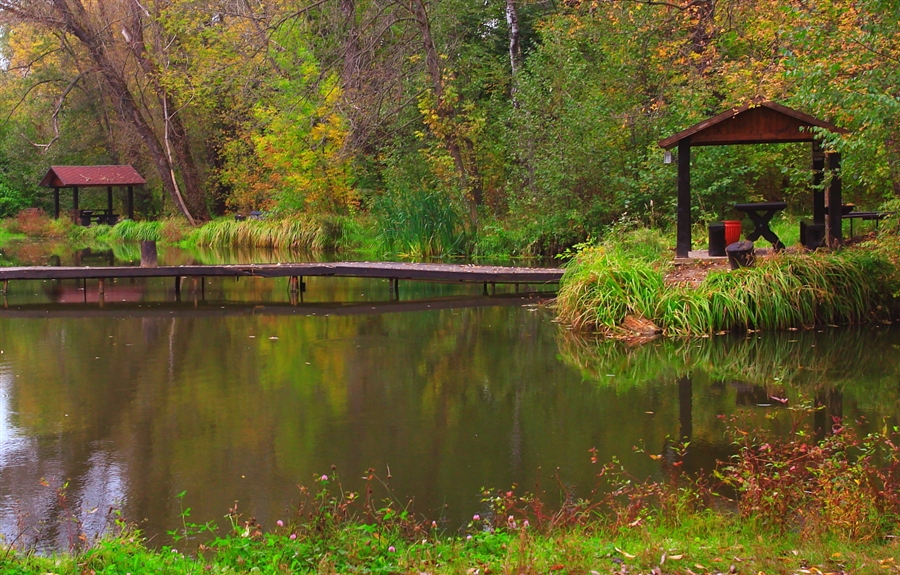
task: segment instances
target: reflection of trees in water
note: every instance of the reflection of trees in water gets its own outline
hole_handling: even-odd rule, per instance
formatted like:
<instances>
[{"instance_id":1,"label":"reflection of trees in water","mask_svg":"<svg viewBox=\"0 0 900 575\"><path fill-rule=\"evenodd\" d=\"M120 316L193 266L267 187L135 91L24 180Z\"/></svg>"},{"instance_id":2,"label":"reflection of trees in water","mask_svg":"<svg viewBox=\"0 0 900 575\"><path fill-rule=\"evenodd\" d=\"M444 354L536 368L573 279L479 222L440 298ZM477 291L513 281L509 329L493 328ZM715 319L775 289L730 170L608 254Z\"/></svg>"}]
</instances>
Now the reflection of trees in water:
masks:
<instances>
[{"instance_id":1,"label":"reflection of trees in water","mask_svg":"<svg viewBox=\"0 0 900 575\"><path fill-rule=\"evenodd\" d=\"M900 362L896 353L900 338L900 331L883 327L855 327L804 332L760 333L689 339L659 339L636 347L617 340L585 338L571 332L562 332L558 340L563 361L578 368L585 379L621 394L636 389L652 389L661 384L677 388L679 424L669 432L671 437L693 442L685 461L685 469L708 468L730 455L720 415L740 411L748 424L778 434L789 432L792 423L789 417L776 417L786 407L775 397L787 397L789 405L798 405L801 399L819 407L812 417L805 420L821 439L842 418L855 419L862 415L880 425L881 419L897 421L900 392Z\"/></svg>"},{"instance_id":2,"label":"reflection of trees in water","mask_svg":"<svg viewBox=\"0 0 900 575\"><path fill-rule=\"evenodd\" d=\"M644 385L647 381L703 372L711 381L726 381L745 386L739 390L751 397L760 392L752 388L760 386L767 392L801 393L811 398L824 390L837 389L863 407L883 409L897 403L900 368L896 350L900 342L900 331L885 327L850 327L837 329L797 332L752 333L742 336L732 334L706 338L661 338L633 348L619 341L584 338L570 332L563 332L559 342L562 358L567 363L578 368L586 379L621 388ZM605 374L615 374L615 378L607 378Z\"/></svg>"}]
</instances>

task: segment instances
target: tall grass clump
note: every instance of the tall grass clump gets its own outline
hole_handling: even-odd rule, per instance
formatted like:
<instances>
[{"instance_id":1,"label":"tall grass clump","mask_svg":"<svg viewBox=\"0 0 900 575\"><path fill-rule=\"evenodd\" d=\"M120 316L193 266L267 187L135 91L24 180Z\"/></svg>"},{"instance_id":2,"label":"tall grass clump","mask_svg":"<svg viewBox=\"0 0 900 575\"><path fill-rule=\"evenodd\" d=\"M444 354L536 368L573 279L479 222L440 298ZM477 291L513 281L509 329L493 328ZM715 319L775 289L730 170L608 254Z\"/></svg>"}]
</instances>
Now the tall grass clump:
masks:
<instances>
[{"instance_id":1,"label":"tall grass clump","mask_svg":"<svg viewBox=\"0 0 900 575\"><path fill-rule=\"evenodd\" d=\"M378 240L385 255L392 254L407 257L436 257L464 255L470 252L471 239L463 206L444 192L436 189L419 189L408 193L387 193L376 200L373 206Z\"/></svg>"},{"instance_id":2,"label":"tall grass clump","mask_svg":"<svg viewBox=\"0 0 900 575\"><path fill-rule=\"evenodd\" d=\"M585 248L567 264L557 299L557 308L561 320L580 329L591 329L610 334L616 332L626 316L631 315L652 320L656 306L664 287L663 275L658 261L644 259L618 246L603 245Z\"/></svg>"},{"instance_id":3,"label":"tall grass clump","mask_svg":"<svg viewBox=\"0 0 900 575\"><path fill-rule=\"evenodd\" d=\"M894 270L888 262L870 253L850 250L834 254L779 255L760 259L756 266L732 271L712 271L698 287L671 286L665 290L654 317L668 334L693 334L746 329L775 330L811 328L817 325L860 322L881 311L889 298Z\"/></svg>"},{"instance_id":4,"label":"tall grass clump","mask_svg":"<svg viewBox=\"0 0 900 575\"><path fill-rule=\"evenodd\" d=\"M561 284L558 300L560 319L580 329L592 329L611 334L617 331L626 315L635 315L651 321L670 335L691 335L737 330L775 330L811 328L818 325L853 323L888 317L895 306L894 297L900 284L896 265L879 252L865 249L848 249L833 253L778 254L757 259L755 266L736 270L713 270L698 286L664 283L660 271L666 254L626 235L616 239L616 243L583 250L570 263Z\"/></svg>"},{"instance_id":5,"label":"tall grass clump","mask_svg":"<svg viewBox=\"0 0 900 575\"><path fill-rule=\"evenodd\" d=\"M205 246L246 246L297 249L309 251L320 251L333 248L341 234L340 220L323 216L294 216L280 218L238 221L231 218L222 218L208 223L192 233L191 238L196 245Z\"/></svg>"},{"instance_id":6,"label":"tall grass clump","mask_svg":"<svg viewBox=\"0 0 900 575\"><path fill-rule=\"evenodd\" d=\"M139 222L131 220L124 220L111 228L109 234L110 238L122 241L161 241L163 238L162 232L163 222L159 221L145 221Z\"/></svg>"}]
</instances>

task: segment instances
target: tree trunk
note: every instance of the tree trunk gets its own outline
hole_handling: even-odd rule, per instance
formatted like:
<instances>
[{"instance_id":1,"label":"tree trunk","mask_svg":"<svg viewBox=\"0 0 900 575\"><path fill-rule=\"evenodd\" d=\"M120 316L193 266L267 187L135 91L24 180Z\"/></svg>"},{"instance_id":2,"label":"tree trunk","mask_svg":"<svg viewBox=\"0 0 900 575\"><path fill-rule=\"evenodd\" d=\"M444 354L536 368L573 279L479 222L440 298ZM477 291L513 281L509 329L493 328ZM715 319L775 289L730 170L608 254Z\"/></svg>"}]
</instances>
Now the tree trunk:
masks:
<instances>
[{"instance_id":1,"label":"tree trunk","mask_svg":"<svg viewBox=\"0 0 900 575\"><path fill-rule=\"evenodd\" d=\"M461 187L466 193L470 203L470 214L476 217L477 207L482 201L481 185L477 180L477 170L475 170L474 144L467 138L461 138L468 151L473 170L469 169L457 137L445 127L453 124L456 113L455 106L445 100L444 82L438 52L432 36L429 18L423 0L411 0L410 10L413 14L418 25L425 53L426 66L435 96L436 113L443 128L438 135L442 140L456 167ZM478 223L475 218L472 223Z\"/></svg>"},{"instance_id":2,"label":"tree trunk","mask_svg":"<svg viewBox=\"0 0 900 575\"><path fill-rule=\"evenodd\" d=\"M48 0L43 3L30 4L2 2L0 8L14 19L75 37L85 49L92 66L98 71L105 81L110 97L123 121L133 127L145 145L160 176L164 190L172 198L180 212L193 223L192 211L201 217L208 217L202 198L202 191L196 169L191 162L185 167L181 162L187 160L189 152L185 129L178 118L173 131L172 143L178 163L174 162L154 128L152 122L142 111L142 106L126 81L127 67L118 62L111 51L115 45L113 35L115 31L103 4L97 4L98 13L89 14L81 0ZM190 192L191 210L180 193L175 173L177 166L186 179L186 186ZM93 25L93 19L99 19L98 23Z\"/></svg>"},{"instance_id":3,"label":"tree trunk","mask_svg":"<svg viewBox=\"0 0 900 575\"><path fill-rule=\"evenodd\" d=\"M148 121L141 112L120 70L108 55L105 45L112 42L107 34L97 32L89 28L87 14L80 0L73 0L70 6L66 0L53 0L53 5L56 10L60 29L73 35L85 46L92 60L107 83L123 119L134 127L145 144L159 173L165 190L173 199L181 212L192 222L192 216L181 198L174 176L174 171L160 142ZM36 13L37 23L44 23L45 19Z\"/></svg>"},{"instance_id":4,"label":"tree trunk","mask_svg":"<svg viewBox=\"0 0 900 575\"><path fill-rule=\"evenodd\" d=\"M178 167L184 186L183 200L189 214L188 220L209 220L209 214L203 192L203 182L192 153L189 138L177 108L169 93L158 81L162 73L157 64L148 58L143 31L143 22L141 9L135 3L131 3L132 14L131 29L126 42L155 91L164 116L163 139L168 161ZM174 163L172 156L174 151ZM177 188L177 180L174 184Z\"/></svg>"},{"instance_id":5,"label":"tree trunk","mask_svg":"<svg viewBox=\"0 0 900 575\"><path fill-rule=\"evenodd\" d=\"M520 31L518 19L517 7L514 0L506 0L506 18L508 26L510 64L511 73L510 94L514 108L517 107L516 93L517 91L517 77L522 65L522 56L520 44Z\"/></svg>"}]
</instances>

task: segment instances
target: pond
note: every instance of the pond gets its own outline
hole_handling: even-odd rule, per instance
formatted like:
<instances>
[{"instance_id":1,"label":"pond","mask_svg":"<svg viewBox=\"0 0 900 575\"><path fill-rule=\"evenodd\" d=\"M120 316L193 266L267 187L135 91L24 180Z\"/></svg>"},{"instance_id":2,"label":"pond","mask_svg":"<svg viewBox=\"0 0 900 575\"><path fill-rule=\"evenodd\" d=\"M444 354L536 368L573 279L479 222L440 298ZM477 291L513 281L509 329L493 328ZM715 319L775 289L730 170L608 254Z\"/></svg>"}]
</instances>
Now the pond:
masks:
<instances>
[{"instance_id":1,"label":"pond","mask_svg":"<svg viewBox=\"0 0 900 575\"><path fill-rule=\"evenodd\" d=\"M597 483L592 449L601 463L616 457L637 477L661 477L665 461L652 458L681 436L691 441L685 467L705 470L730 454L726 416L739 413L757 426L786 432L789 407L807 399L825 405L809 422L826 434L837 417L856 422L865 430L900 424L900 331L887 326L828 328L814 331L655 341L639 346L580 339L555 322L544 299L504 293L486 298L479 287L408 283L402 302L391 301L387 280L308 278L303 303L290 305L286 279L208 280L204 290L176 301L166 280L120 281L108 287L104 305L86 297L79 282L14 282L0 314L0 531L8 540L46 550L67 548L72 532L65 517L77 517L89 537L103 531L114 508L145 531L154 546L172 542L166 533L181 526L181 507L191 507L190 521L228 523L223 517L234 504L267 527L288 516L300 496L299 485L313 486L316 476L338 474L344 490L360 490L369 467L390 486L378 493L454 530L483 509L482 489L519 487L555 499L564 489L586 496Z\"/></svg>"}]
</instances>

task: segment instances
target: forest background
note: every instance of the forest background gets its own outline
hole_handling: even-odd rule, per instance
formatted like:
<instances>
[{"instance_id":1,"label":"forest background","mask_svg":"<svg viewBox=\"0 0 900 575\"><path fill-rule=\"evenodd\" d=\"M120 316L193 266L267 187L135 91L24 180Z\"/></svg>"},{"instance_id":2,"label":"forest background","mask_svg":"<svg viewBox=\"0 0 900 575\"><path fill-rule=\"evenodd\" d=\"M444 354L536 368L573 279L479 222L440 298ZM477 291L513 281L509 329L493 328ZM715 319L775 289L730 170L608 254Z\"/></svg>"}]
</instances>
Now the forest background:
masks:
<instances>
[{"instance_id":1,"label":"forest background","mask_svg":"<svg viewBox=\"0 0 900 575\"><path fill-rule=\"evenodd\" d=\"M552 253L612 229L618 221L665 228L675 217L675 166L665 164L657 141L714 114L759 99L772 99L851 130L847 136L826 135L828 147L843 153L844 199L872 208L900 195L900 2L883 0L0 0L0 217L34 206L51 209L53 192L36 186L50 165L133 164L149 181L138 197L138 217L146 220L177 214L196 224L220 215L258 210L280 215L364 221L379 234L443 232L442 253ZM698 148L692 172L695 222L723 218L734 201L785 199L796 214L811 212L808 144Z\"/></svg>"}]
</instances>

